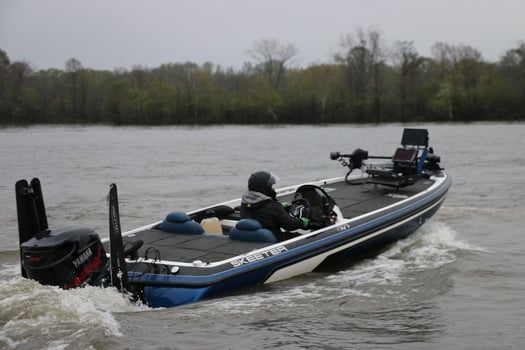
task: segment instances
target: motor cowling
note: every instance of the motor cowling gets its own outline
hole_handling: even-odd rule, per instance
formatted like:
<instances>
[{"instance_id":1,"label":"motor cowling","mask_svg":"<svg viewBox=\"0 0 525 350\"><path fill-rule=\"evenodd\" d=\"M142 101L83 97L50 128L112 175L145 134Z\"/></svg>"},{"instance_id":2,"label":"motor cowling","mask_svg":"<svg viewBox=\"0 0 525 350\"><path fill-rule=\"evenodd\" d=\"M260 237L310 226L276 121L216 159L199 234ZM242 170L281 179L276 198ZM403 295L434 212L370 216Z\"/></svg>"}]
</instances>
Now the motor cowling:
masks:
<instances>
[{"instance_id":1,"label":"motor cowling","mask_svg":"<svg viewBox=\"0 0 525 350\"><path fill-rule=\"evenodd\" d=\"M93 229L82 227L65 227L57 229L41 231L32 238L21 244L22 266L28 278L35 280L45 285L55 285L66 289L86 285L100 285L107 272L108 259L103 245L97 233Z\"/></svg>"}]
</instances>

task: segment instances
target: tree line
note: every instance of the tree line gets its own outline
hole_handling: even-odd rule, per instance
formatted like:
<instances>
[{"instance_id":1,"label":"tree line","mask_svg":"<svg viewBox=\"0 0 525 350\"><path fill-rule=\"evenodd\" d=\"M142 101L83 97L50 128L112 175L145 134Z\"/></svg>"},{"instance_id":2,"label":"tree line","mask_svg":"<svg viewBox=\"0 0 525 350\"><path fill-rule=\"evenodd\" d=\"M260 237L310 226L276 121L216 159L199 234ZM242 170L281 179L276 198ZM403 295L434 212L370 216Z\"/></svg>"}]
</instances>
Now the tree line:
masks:
<instances>
[{"instance_id":1,"label":"tree line","mask_svg":"<svg viewBox=\"0 0 525 350\"><path fill-rule=\"evenodd\" d=\"M467 45L450 45L439 41L432 48L432 57L420 56L411 41L397 41L387 48L378 30L359 30L344 37L332 62L297 68L293 64L298 52L294 44L284 44L275 39L258 40L249 52L254 61L246 63L241 69L225 68L209 63L199 65L191 62L163 64L155 68L136 66L129 70L102 71L85 68L75 57L67 60L64 69L33 70L26 61L11 62L6 52L0 49L0 124L65 123L90 124L94 123L146 125L181 124L249 124L280 123L284 124L361 123L448 121L525 120L525 41L504 52L498 62L486 62L478 50Z\"/></svg>"}]
</instances>

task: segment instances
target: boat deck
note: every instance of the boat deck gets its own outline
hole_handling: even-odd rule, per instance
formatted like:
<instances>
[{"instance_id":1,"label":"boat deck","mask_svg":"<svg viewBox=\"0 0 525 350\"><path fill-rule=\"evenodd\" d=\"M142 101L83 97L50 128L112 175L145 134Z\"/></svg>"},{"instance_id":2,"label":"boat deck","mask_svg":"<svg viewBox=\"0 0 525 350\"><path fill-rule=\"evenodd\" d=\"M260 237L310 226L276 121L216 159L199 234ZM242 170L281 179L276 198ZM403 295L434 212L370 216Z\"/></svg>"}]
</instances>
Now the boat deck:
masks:
<instances>
[{"instance_id":1,"label":"boat deck","mask_svg":"<svg viewBox=\"0 0 525 350\"><path fill-rule=\"evenodd\" d=\"M130 244L141 239L144 243L138 252L139 257L157 260L165 260L189 263L199 260L206 263L216 262L234 257L272 244L274 243L237 241L228 238L227 234L208 234L198 235L170 233L154 228L139 232L131 236L124 237L124 244ZM433 184L432 180L421 179L413 185L398 189L394 187L370 184L361 185L358 181L356 185L350 185L344 182L329 184L322 188L333 198L345 218L352 218L390 205L415 195L428 188ZM283 201L293 201L293 193L279 198ZM235 212L227 218L234 221L239 219L239 212Z\"/></svg>"},{"instance_id":2,"label":"boat deck","mask_svg":"<svg viewBox=\"0 0 525 350\"><path fill-rule=\"evenodd\" d=\"M144 242L143 246L138 250L139 257L144 257L157 260L169 260L190 263L199 260L205 262L212 262L224 260L257 249L270 245L273 243L237 241L229 239L227 235L211 234L195 235L170 233L162 231L158 229L150 229L138 233L132 237L124 237L124 243L133 242L140 239Z\"/></svg>"},{"instance_id":3,"label":"boat deck","mask_svg":"<svg viewBox=\"0 0 525 350\"><path fill-rule=\"evenodd\" d=\"M368 183L363 185L357 180L355 185L349 185L344 182L335 184L331 184L324 188L330 196L334 199L345 218L352 218L390 205L415 195L426 189L432 185L434 181L422 179L413 185L405 187L399 188L373 184Z\"/></svg>"}]
</instances>

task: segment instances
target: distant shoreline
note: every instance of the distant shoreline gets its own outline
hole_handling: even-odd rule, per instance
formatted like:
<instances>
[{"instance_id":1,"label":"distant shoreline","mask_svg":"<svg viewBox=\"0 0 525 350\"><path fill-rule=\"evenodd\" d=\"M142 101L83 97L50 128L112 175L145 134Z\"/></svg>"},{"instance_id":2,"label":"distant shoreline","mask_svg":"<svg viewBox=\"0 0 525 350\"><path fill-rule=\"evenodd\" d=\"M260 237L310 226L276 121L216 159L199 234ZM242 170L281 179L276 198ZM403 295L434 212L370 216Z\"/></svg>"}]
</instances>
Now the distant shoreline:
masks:
<instances>
[{"instance_id":1,"label":"distant shoreline","mask_svg":"<svg viewBox=\"0 0 525 350\"><path fill-rule=\"evenodd\" d=\"M306 68L290 68L286 64L290 58L263 60L254 65L249 64L241 71L225 70L210 63L199 65L190 62L165 64L153 69L137 67L130 71L122 70L113 72L85 69L79 61L73 58L67 61L65 70L54 69L35 71L25 62L11 62L5 52L0 49L0 125L62 124L159 125L276 125L370 124L427 122L525 121L525 42L518 48L509 50L499 63L490 63L483 61L479 52L468 46L452 46L441 43L442 54L433 59L419 56L409 42L397 47L398 58L390 63L385 59L372 58L372 47L353 46L333 63L313 65Z\"/></svg>"}]
</instances>

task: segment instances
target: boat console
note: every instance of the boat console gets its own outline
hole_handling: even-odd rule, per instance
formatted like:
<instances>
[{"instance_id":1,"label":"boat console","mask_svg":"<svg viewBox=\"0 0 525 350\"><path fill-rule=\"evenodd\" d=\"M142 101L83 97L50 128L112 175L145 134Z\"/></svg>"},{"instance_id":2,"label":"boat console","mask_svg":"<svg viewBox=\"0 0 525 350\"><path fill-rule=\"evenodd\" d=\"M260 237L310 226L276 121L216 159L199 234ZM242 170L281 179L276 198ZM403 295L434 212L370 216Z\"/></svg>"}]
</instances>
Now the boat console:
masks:
<instances>
[{"instance_id":1,"label":"boat console","mask_svg":"<svg viewBox=\"0 0 525 350\"><path fill-rule=\"evenodd\" d=\"M334 208L336 204L334 199L327 194L322 188L314 185L303 185L296 189L294 196L294 200L290 209L290 212L297 217L302 217L301 213L296 213L302 206L306 208L307 212L306 216L311 220L310 227L313 228L321 228L332 224L336 221L337 216L334 212Z\"/></svg>"}]
</instances>

